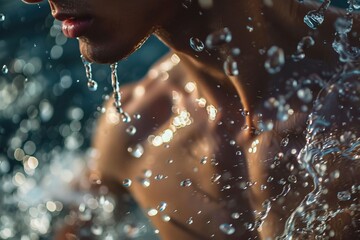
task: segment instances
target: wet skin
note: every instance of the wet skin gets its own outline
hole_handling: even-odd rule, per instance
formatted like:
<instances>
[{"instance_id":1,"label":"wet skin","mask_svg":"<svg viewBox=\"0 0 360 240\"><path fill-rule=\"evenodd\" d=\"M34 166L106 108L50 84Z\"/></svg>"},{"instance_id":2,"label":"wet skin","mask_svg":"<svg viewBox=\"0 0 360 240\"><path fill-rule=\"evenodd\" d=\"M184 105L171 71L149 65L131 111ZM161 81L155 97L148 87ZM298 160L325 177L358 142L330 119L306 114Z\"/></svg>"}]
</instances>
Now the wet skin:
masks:
<instances>
[{"instance_id":1,"label":"wet skin","mask_svg":"<svg viewBox=\"0 0 360 240\"><path fill-rule=\"evenodd\" d=\"M302 102L295 98L290 100L294 114L285 122L278 121L275 113L265 109L264 103L268 98L286 93L285 81L297 74L305 78L315 73L326 80L337 63L338 57L327 42L333 42L333 22L342 12L331 8L325 16L326 20L315 33L303 24L302 18L310 10L315 9L316 5L301 5L294 1L283 0L273 1L273 7L266 6L260 1L243 1L233 0L215 1L212 9L201 9L196 3L185 9L179 1L155 0L150 1L86 0L50 0L53 16L62 20L65 15L87 16L93 19L93 27L79 39L81 53L89 60L101 63L110 63L123 59L137 49L150 34L154 34L172 49L177 55L170 54L153 67L145 79L133 85L126 86L122 89L124 110L131 115L140 114L142 119L132 121L138 132L132 137L125 132L129 124L121 123L109 102L106 113L101 117L94 139L94 147L98 150L96 174L111 180L113 185L120 187L123 180L128 178L133 180L133 185L127 189L143 209L156 208L160 202L167 202L168 206L164 213L172 217L169 222L162 221L161 214L151 218L162 239L239 239L276 237L282 233L286 219L312 188L311 180L299 166L296 156L305 144L306 119L312 110L301 111ZM295 51L298 41L308 34L314 35L316 43L307 53L307 58L299 63L287 63L279 74L269 76L264 67L265 55L258 54L260 48L267 49L273 45L280 46L288 56ZM219 48L196 53L189 45L189 39L194 36L204 41L208 34L223 27L229 27L234 38L230 43ZM191 124L177 129L171 142L156 147L147 140L150 135L157 136L172 126L173 120L183 109L189 113ZM248 229L244 224L256 221L253 210L262 211L264 200L273 198L272 207L260 231ZM232 47L241 48L241 54L234 57L238 64L240 75L235 77L224 75L223 63ZM352 225L352 218L345 214L335 218L336 238L355 239L359 224L345 231L343 227L336 225L338 217L344 226ZM154 175L161 174L168 177L158 181L151 177L151 185L145 189L137 179L143 178L145 169L151 169ZM263 113L262 120L274 120L274 130L259 134L259 113ZM144 148L144 154L138 159L129 155L128 148L140 143ZM233 235L226 235L218 229L221 223L230 223L237 229ZM217 110L216 118L210 120L207 108L213 105ZM185 86L191 80L197 87L191 92L185 90ZM191 178L192 186L180 187L180 181ZM338 192L339 185L329 186L329 192ZM290 138L287 146L282 146L281 142L286 137ZM241 214L237 220L230 217L235 211ZM251 33L245 28L249 23L255 27ZM319 88L313 87L313 96L317 95ZM204 105L199 104L200 97L207 101ZM205 164L199 162L204 156L208 158ZM290 175L295 176L296 181L287 180ZM221 175L220 180L214 181L215 175ZM194 223L186 224L191 216ZM280 195L290 189L288 193Z\"/></svg>"}]
</instances>

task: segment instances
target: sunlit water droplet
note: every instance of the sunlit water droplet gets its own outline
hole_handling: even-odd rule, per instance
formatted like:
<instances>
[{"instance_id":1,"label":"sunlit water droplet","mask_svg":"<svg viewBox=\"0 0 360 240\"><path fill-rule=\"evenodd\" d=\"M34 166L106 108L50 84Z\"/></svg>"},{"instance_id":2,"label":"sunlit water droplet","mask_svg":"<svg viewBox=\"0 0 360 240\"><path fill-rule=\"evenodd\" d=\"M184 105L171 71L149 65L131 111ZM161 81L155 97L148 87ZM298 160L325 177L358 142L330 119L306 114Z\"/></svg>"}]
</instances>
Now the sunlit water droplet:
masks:
<instances>
[{"instance_id":1,"label":"sunlit water droplet","mask_svg":"<svg viewBox=\"0 0 360 240\"><path fill-rule=\"evenodd\" d=\"M188 187L192 185L192 181L190 179L186 179L180 182L180 186L184 187Z\"/></svg>"},{"instance_id":2,"label":"sunlit water droplet","mask_svg":"<svg viewBox=\"0 0 360 240\"><path fill-rule=\"evenodd\" d=\"M126 129L126 133L130 135L131 136L135 135L137 130L136 127L135 127L131 125L132 126L130 126Z\"/></svg>"},{"instance_id":3,"label":"sunlit water droplet","mask_svg":"<svg viewBox=\"0 0 360 240\"><path fill-rule=\"evenodd\" d=\"M192 217L191 217L185 222L189 225L193 224L193 222L194 222Z\"/></svg>"},{"instance_id":4,"label":"sunlit water droplet","mask_svg":"<svg viewBox=\"0 0 360 240\"><path fill-rule=\"evenodd\" d=\"M348 191L342 191L337 193L337 198L341 201L347 201L351 199L351 193Z\"/></svg>"},{"instance_id":5,"label":"sunlit water droplet","mask_svg":"<svg viewBox=\"0 0 360 240\"><path fill-rule=\"evenodd\" d=\"M148 215L148 216L152 217L157 215L158 214L158 210L157 210L153 208L151 209L149 209L147 213Z\"/></svg>"},{"instance_id":6,"label":"sunlit water droplet","mask_svg":"<svg viewBox=\"0 0 360 240\"><path fill-rule=\"evenodd\" d=\"M98 87L98 83L95 81L91 79L89 79L87 83L87 85L90 91L96 91Z\"/></svg>"},{"instance_id":7,"label":"sunlit water droplet","mask_svg":"<svg viewBox=\"0 0 360 240\"><path fill-rule=\"evenodd\" d=\"M91 231L94 235L98 236L102 235L103 231L103 227L99 225L95 224L94 223L91 227Z\"/></svg>"},{"instance_id":8,"label":"sunlit water droplet","mask_svg":"<svg viewBox=\"0 0 360 240\"><path fill-rule=\"evenodd\" d=\"M304 50L314 45L315 43L314 39L310 36L306 36L304 37L303 37L299 43L298 43L296 52L291 56L294 61L299 61L305 58L305 54Z\"/></svg>"},{"instance_id":9,"label":"sunlit water droplet","mask_svg":"<svg viewBox=\"0 0 360 240\"><path fill-rule=\"evenodd\" d=\"M227 223L224 223L220 225L219 228L221 231L227 235L231 235L235 233L235 229L232 225Z\"/></svg>"},{"instance_id":10,"label":"sunlit water droplet","mask_svg":"<svg viewBox=\"0 0 360 240\"><path fill-rule=\"evenodd\" d=\"M205 47L203 42L199 39L195 37L191 37L190 40L190 44L191 48L197 52L201 52L204 50L204 46Z\"/></svg>"},{"instance_id":11,"label":"sunlit water droplet","mask_svg":"<svg viewBox=\"0 0 360 240\"><path fill-rule=\"evenodd\" d=\"M136 158L140 158L143 154L144 153L144 149L142 145L140 144L136 144L135 146L129 147L127 148L129 149L127 149L130 154L134 157Z\"/></svg>"},{"instance_id":12,"label":"sunlit water droplet","mask_svg":"<svg viewBox=\"0 0 360 240\"><path fill-rule=\"evenodd\" d=\"M314 10L310 11L305 15L303 20L305 24L309 27L313 29L317 29L317 27L323 23L324 19L324 14L328 7L329 7L331 0L325 0L319 8L318 10Z\"/></svg>"},{"instance_id":13,"label":"sunlit water droplet","mask_svg":"<svg viewBox=\"0 0 360 240\"><path fill-rule=\"evenodd\" d=\"M212 33L207 36L206 41L206 46L209 48L215 48L225 44L231 42L232 38L232 35L229 29L225 27L225 28L219 30Z\"/></svg>"},{"instance_id":14,"label":"sunlit water droplet","mask_svg":"<svg viewBox=\"0 0 360 240\"><path fill-rule=\"evenodd\" d=\"M284 51L280 48L276 46L272 46L267 52L267 58L264 65L265 69L271 74L279 73L285 63L285 60Z\"/></svg>"},{"instance_id":15,"label":"sunlit water droplet","mask_svg":"<svg viewBox=\"0 0 360 240\"><path fill-rule=\"evenodd\" d=\"M165 211L166 207L167 207L167 203L165 202L161 202L158 207L158 210L161 212Z\"/></svg>"},{"instance_id":16,"label":"sunlit water droplet","mask_svg":"<svg viewBox=\"0 0 360 240\"><path fill-rule=\"evenodd\" d=\"M7 66L5 65L3 65L2 69L2 73L5 74L9 73L7 72L9 71Z\"/></svg>"},{"instance_id":17,"label":"sunlit water droplet","mask_svg":"<svg viewBox=\"0 0 360 240\"><path fill-rule=\"evenodd\" d=\"M237 62L232 58L233 57L228 56L223 65L223 68L226 75L231 76L235 76L239 75L239 71Z\"/></svg>"},{"instance_id":18,"label":"sunlit water droplet","mask_svg":"<svg viewBox=\"0 0 360 240\"><path fill-rule=\"evenodd\" d=\"M132 183L133 182L129 179L124 179L122 183L124 187L130 187Z\"/></svg>"}]
</instances>

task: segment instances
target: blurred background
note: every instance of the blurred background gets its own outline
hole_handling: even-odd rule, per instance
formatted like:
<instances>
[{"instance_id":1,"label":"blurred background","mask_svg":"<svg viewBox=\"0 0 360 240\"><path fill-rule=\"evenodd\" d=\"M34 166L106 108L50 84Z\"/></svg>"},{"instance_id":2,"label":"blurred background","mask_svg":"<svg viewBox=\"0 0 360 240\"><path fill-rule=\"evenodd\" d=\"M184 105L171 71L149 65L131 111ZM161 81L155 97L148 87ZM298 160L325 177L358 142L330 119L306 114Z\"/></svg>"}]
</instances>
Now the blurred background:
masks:
<instances>
[{"instance_id":1,"label":"blurred background","mask_svg":"<svg viewBox=\"0 0 360 240\"><path fill-rule=\"evenodd\" d=\"M67 239L72 240L80 236L95 239L157 239L156 232L130 198L115 199L103 189L92 193L75 193L69 188L69 184L88 165L93 153L90 147L91 137L97 117L101 114L103 100L111 95L110 72L108 65L93 65L93 78L100 84L96 92L89 92L84 69L78 48L77 40L65 38L61 31L61 25L51 17L47 3L27 5L18 0L0 0L0 239L32 240L41 239L53 239L55 229L59 229L63 224L71 224L78 219L93 224L82 226L78 236L68 234ZM169 50L155 38L151 37L140 50L119 64L118 71L122 84L142 78L152 64ZM342 6L346 5L346 0L337 0L332 3ZM116 208L120 203L123 207L115 214Z\"/></svg>"},{"instance_id":2,"label":"blurred background","mask_svg":"<svg viewBox=\"0 0 360 240\"><path fill-rule=\"evenodd\" d=\"M19 240L38 239L53 239L54 230L65 223L71 223L76 218L94 223L90 226L83 226L80 235L94 239L156 239L156 234L131 199L121 199L124 208L120 210L121 219L116 221L113 212L119 202L106 194L103 189L93 193L75 194L68 185L88 163L92 153L90 146L91 137L97 117L101 114L102 104L106 97L111 96L110 69L108 65L93 65L93 78L100 84L96 93L88 90L84 67L80 58L77 40L65 38L61 31L61 23L52 19L46 0L43 4L27 5L18 0L0 0L0 215L0 239L15 239ZM143 47L130 57L119 64L118 71L122 84L140 79L157 59L169 50L155 38L151 37ZM69 235L67 239L78 239Z\"/></svg>"}]
</instances>

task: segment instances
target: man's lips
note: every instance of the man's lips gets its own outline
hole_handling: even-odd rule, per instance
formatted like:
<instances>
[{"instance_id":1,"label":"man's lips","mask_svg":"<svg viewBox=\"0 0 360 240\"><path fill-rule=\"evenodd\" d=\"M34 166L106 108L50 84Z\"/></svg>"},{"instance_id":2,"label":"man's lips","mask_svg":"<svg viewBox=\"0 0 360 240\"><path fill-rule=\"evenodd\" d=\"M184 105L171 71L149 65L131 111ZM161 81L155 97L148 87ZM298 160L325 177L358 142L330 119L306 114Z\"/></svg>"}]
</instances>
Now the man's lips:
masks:
<instances>
[{"instance_id":1,"label":"man's lips","mask_svg":"<svg viewBox=\"0 0 360 240\"><path fill-rule=\"evenodd\" d=\"M62 21L62 30L65 36L69 38L74 38L83 36L89 31L91 27L93 22L93 18L89 16L72 15L68 14L67 14L58 13L54 15L55 18L61 21Z\"/></svg>"},{"instance_id":2,"label":"man's lips","mask_svg":"<svg viewBox=\"0 0 360 240\"><path fill-rule=\"evenodd\" d=\"M81 18L79 19L76 18L72 19L66 19L62 24L62 28L64 35L70 38L74 38L78 37L83 36L89 31L92 25L93 21L93 19L91 18Z\"/></svg>"}]
</instances>

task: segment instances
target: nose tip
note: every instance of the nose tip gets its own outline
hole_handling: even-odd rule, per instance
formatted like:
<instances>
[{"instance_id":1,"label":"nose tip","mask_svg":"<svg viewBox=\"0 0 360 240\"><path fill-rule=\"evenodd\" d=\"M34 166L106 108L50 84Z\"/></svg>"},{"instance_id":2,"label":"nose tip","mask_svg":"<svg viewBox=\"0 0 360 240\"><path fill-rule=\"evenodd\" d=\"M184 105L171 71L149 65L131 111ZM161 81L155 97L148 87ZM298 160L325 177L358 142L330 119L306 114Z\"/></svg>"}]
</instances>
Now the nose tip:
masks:
<instances>
[{"instance_id":1,"label":"nose tip","mask_svg":"<svg viewBox=\"0 0 360 240\"><path fill-rule=\"evenodd\" d=\"M34 4L42 2L44 0L21 0L25 3L30 4Z\"/></svg>"}]
</instances>

